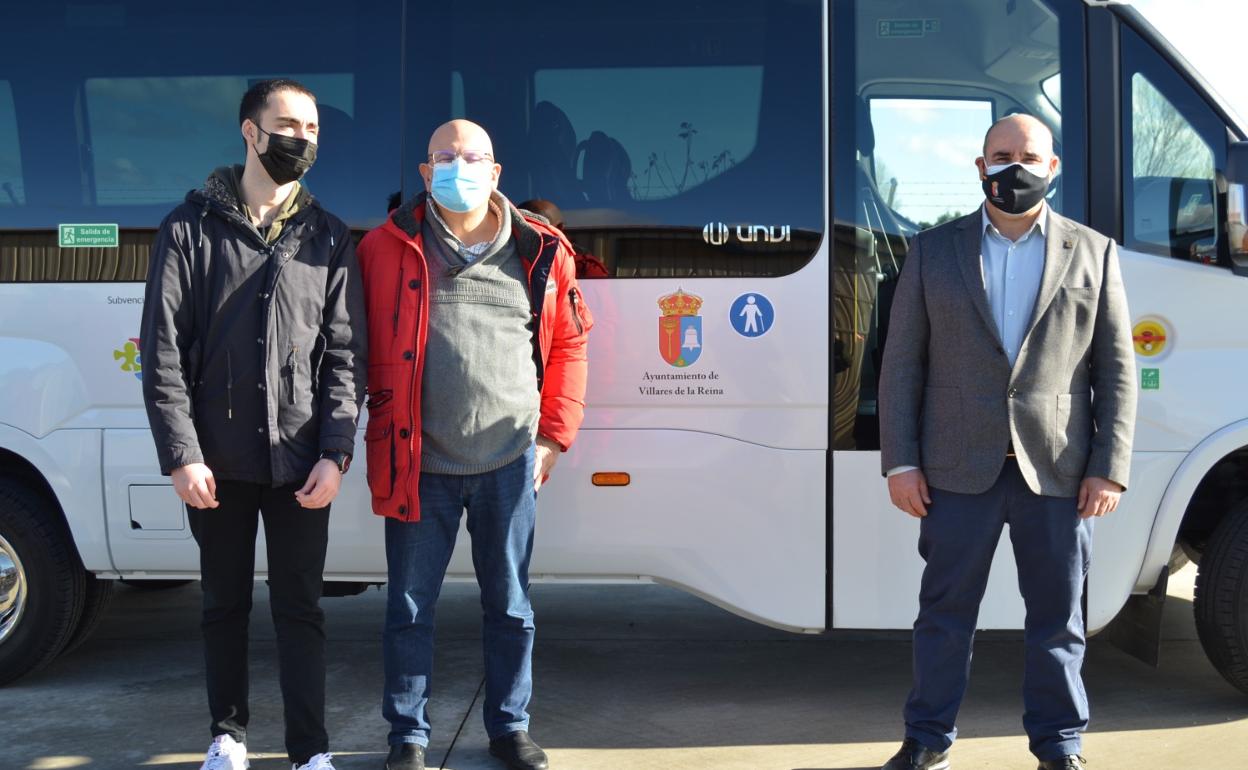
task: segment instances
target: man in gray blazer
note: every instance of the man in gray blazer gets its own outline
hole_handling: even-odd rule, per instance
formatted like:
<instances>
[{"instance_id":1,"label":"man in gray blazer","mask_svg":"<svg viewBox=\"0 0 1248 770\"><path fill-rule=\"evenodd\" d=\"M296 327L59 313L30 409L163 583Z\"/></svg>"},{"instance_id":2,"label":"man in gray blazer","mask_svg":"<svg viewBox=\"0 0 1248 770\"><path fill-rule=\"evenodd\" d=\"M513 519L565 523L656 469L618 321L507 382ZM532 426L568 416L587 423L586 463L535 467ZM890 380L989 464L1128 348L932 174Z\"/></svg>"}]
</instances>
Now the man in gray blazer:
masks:
<instances>
[{"instance_id":1,"label":"man in gray blazer","mask_svg":"<svg viewBox=\"0 0 1248 770\"><path fill-rule=\"evenodd\" d=\"M1026 608L1023 722L1041 770L1076 770L1089 708L1081 677L1086 635L1081 599L1090 556L1093 519L1114 511L1128 480L1136 397L1130 321L1114 241L1050 211L1043 197L1058 167L1049 130L1035 118L1017 114L995 122L985 137L983 157L976 160L987 201L979 211L919 234L911 244L895 295L880 381L882 464L893 504L920 520L919 552L926 562L913 636L913 687L905 707L905 742L884 770L944 770L956 731L956 715L967 684L977 616L996 546L1007 522Z\"/></svg>"}]
</instances>

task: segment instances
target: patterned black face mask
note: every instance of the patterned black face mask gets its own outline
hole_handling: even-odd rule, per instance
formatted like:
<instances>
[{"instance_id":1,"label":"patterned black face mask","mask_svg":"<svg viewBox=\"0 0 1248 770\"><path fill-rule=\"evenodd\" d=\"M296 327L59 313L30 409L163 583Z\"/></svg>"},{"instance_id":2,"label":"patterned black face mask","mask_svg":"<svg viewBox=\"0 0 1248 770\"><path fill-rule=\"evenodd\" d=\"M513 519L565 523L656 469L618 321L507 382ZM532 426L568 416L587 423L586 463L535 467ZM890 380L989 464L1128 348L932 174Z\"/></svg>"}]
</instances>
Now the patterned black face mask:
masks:
<instances>
[{"instance_id":1,"label":"patterned black face mask","mask_svg":"<svg viewBox=\"0 0 1248 770\"><path fill-rule=\"evenodd\" d=\"M315 162L317 155L317 145L309 140L268 132L257 125L257 129L268 136L268 147L264 153L256 152L260 162L273 181L280 186L300 179Z\"/></svg>"},{"instance_id":2,"label":"patterned black face mask","mask_svg":"<svg viewBox=\"0 0 1248 770\"><path fill-rule=\"evenodd\" d=\"M1048 177L1034 175L1021 164L1014 163L1006 166L995 173L988 174L981 184L989 202L1001 211L1011 214L1020 214L1028 211L1040 203L1048 189L1049 183Z\"/></svg>"}]
</instances>

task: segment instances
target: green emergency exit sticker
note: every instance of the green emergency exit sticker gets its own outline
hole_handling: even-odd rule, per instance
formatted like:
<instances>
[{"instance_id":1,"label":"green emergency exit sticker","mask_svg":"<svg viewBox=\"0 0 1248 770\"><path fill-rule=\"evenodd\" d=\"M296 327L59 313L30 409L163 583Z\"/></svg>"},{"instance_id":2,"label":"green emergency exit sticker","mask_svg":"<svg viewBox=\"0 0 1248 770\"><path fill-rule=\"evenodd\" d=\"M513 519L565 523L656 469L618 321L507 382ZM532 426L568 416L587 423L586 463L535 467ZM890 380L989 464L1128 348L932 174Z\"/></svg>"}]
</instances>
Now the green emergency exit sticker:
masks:
<instances>
[{"instance_id":1,"label":"green emergency exit sticker","mask_svg":"<svg viewBox=\"0 0 1248 770\"><path fill-rule=\"evenodd\" d=\"M59 248L114 248L119 246L118 224L60 224L58 228L59 236Z\"/></svg>"},{"instance_id":2,"label":"green emergency exit sticker","mask_svg":"<svg viewBox=\"0 0 1248 770\"><path fill-rule=\"evenodd\" d=\"M1141 389L1148 390L1160 390L1160 371L1156 368L1145 368L1141 370Z\"/></svg>"},{"instance_id":3,"label":"green emergency exit sticker","mask_svg":"<svg viewBox=\"0 0 1248 770\"><path fill-rule=\"evenodd\" d=\"M941 24L940 19L920 19L882 19L877 22L877 35L881 38L922 38L928 33L940 32Z\"/></svg>"}]
</instances>

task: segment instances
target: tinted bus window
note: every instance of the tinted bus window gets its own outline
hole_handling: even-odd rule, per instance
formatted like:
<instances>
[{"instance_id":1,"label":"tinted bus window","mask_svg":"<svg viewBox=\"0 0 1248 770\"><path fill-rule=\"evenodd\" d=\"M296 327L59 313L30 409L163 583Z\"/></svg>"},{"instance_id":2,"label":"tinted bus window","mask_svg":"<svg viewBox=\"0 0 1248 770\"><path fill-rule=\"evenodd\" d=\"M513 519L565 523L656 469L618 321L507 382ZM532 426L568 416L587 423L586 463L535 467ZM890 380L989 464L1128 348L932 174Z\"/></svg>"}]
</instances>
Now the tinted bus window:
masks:
<instances>
[{"instance_id":1,"label":"tinted bus window","mask_svg":"<svg viewBox=\"0 0 1248 770\"><path fill-rule=\"evenodd\" d=\"M1215 170L1224 167L1226 130L1206 103L1131 30L1123 30L1123 140L1124 168L1130 168L1130 177L1124 180L1124 245L1138 251L1211 264L1218 263Z\"/></svg>"},{"instance_id":2,"label":"tinted bus window","mask_svg":"<svg viewBox=\"0 0 1248 770\"><path fill-rule=\"evenodd\" d=\"M22 173L17 130L11 85L6 81L0 79L0 208L23 205L25 197L22 179Z\"/></svg>"},{"instance_id":3,"label":"tinted bus window","mask_svg":"<svg viewBox=\"0 0 1248 770\"><path fill-rule=\"evenodd\" d=\"M423 190L415 168L434 127L460 112L489 130L502 171L501 189L513 202L544 197L563 210L571 239L603 260L614 277L784 275L808 262L820 243L826 209L823 111L822 9L816 0L696 2L689 0L647 0L626 4L556 1L535 7L497 0L446 4L434 35L422 14L411 14L407 103L411 106L410 159L404 170L406 195Z\"/></svg>"},{"instance_id":4,"label":"tinted bus window","mask_svg":"<svg viewBox=\"0 0 1248 770\"><path fill-rule=\"evenodd\" d=\"M367 228L384 220L386 196L400 188L400 0L352 4L316 0L298 5L297 13L285 6L230 1L195 5L138 0L110 2L6 4L0 15L0 28L22 32L7 37L0 56L0 162L0 234L17 230L54 230L59 223L118 223L126 240L136 228L155 228L166 213L218 166L243 162L244 150L238 124L238 104L246 88L259 79L281 76L298 79L318 94L321 146L317 163L305 181L327 208L357 228Z\"/></svg>"}]
</instances>

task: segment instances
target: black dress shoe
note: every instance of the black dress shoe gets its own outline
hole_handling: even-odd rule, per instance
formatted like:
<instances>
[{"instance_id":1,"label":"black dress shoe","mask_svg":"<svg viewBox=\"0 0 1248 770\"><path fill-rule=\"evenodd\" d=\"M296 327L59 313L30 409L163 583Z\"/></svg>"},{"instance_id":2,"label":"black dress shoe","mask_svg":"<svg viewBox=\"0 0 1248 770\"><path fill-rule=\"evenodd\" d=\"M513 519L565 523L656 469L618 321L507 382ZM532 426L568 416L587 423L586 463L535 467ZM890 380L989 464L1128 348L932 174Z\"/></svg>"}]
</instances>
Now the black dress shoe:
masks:
<instances>
[{"instance_id":1,"label":"black dress shoe","mask_svg":"<svg viewBox=\"0 0 1248 770\"><path fill-rule=\"evenodd\" d=\"M1038 770L1083 770L1086 764L1086 760L1082 757L1078 755L1068 755L1060 759L1050 760L1041 760L1038 766Z\"/></svg>"},{"instance_id":2,"label":"black dress shoe","mask_svg":"<svg viewBox=\"0 0 1248 770\"><path fill-rule=\"evenodd\" d=\"M517 731L490 741L489 752L494 756L504 761L510 770L546 770L549 766L546 754L530 737L526 731Z\"/></svg>"},{"instance_id":3,"label":"black dress shoe","mask_svg":"<svg viewBox=\"0 0 1248 770\"><path fill-rule=\"evenodd\" d=\"M936 752L929 749L913 738L906 738L898 751L880 770L947 770L950 766L948 751Z\"/></svg>"},{"instance_id":4,"label":"black dress shoe","mask_svg":"<svg viewBox=\"0 0 1248 770\"><path fill-rule=\"evenodd\" d=\"M425 748L418 744L410 743L392 745L384 766L384 770L426 770L425 763Z\"/></svg>"}]
</instances>

